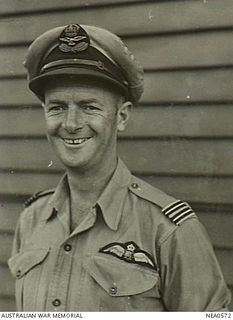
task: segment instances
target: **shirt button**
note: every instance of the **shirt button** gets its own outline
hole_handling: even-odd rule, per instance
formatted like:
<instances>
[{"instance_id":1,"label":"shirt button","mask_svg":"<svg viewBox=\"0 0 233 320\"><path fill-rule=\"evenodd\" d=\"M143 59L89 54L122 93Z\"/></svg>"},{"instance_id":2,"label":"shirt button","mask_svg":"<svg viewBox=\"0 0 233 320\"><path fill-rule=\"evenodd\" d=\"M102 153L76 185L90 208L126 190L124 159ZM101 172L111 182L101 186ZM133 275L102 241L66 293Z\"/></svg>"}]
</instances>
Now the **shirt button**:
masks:
<instances>
[{"instance_id":1,"label":"shirt button","mask_svg":"<svg viewBox=\"0 0 233 320\"><path fill-rule=\"evenodd\" d=\"M52 301L53 306L57 307L61 305L61 301L58 299L56 299Z\"/></svg>"},{"instance_id":2,"label":"shirt button","mask_svg":"<svg viewBox=\"0 0 233 320\"><path fill-rule=\"evenodd\" d=\"M70 252L72 250L72 246L70 244L66 244L65 246L64 244L64 249L66 252Z\"/></svg>"},{"instance_id":3,"label":"shirt button","mask_svg":"<svg viewBox=\"0 0 233 320\"><path fill-rule=\"evenodd\" d=\"M115 295L117 292L117 287L114 283L113 285L110 289L110 293L111 295Z\"/></svg>"},{"instance_id":4,"label":"shirt button","mask_svg":"<svg viewBox=\"0 0 233 320\"><path fill-rule=\"evenodd\" d=\"M140 188L139 187L137 183L133 183L131 184L132 188L136 189Z\"/></svg>"},{"instance_id":5,"label":"shirt button","mask_svg":"<svg viewBox=\"0 0 233 320\"><path fill-rule=\"evenodd\" d=\"M21 270L18 270L16 274L16 276L18 279L21 275Z\"/></svg>"}]
</instances>

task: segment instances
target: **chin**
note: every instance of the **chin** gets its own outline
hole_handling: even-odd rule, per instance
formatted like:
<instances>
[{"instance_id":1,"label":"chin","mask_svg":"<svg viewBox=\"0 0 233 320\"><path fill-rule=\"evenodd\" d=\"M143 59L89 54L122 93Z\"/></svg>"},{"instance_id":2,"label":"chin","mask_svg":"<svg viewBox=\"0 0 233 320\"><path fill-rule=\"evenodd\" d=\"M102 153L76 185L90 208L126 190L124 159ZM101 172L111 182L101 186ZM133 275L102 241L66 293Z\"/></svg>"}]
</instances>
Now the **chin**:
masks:
<instances>
[{"instance_id":1,"label":"chin","mask_svg":"<svg viewBox=\"0 0 233 320\"><path fill-rule=\"evenodd\" d=\"M70 168L71 169L86 169L89 165L89 161L87 160L81 159L78 162L77 159L76 159L72 161L73 160L61 159L60 157L60 159L65 167L68 169Z\"/></svg>"}]
</instances>

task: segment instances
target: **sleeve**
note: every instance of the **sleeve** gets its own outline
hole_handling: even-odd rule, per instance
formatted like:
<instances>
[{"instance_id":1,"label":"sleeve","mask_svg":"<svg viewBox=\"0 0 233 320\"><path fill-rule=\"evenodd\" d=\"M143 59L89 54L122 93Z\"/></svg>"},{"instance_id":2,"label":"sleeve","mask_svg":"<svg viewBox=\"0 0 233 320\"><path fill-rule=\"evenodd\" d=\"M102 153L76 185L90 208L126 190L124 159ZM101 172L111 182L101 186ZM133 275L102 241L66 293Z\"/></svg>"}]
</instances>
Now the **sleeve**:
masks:
<instances>
[{"instance_id":1,"label":"sleeve","mask_svg":"<svg viewBox=\"0 0 233 320\"><path fill-rule=\"evenodd\" d=\"M19 216L16 226L13 242L12 246L11 257L18 253L19 253L20 249L23 248L24 244L24 238L26 237L27 233L29 233L31 229L31 225L30 212L28 208L27 208L23 210Z\"/></svg>"},{"instance_id":2,"label":"sleeve","mask_svg":"<svg viewBox=\"0 0 233 320\"><path fill-rule=\"evenodd\" d=\"M14 236L12 247L11 256L13 256L17 254L20 250L21 243L20 228L20 218L17 223L15 231Z\"/></svg>"},{"instance_id":3,"label":"sleeve","mask_svg":"<svg viewBox=\"0 0 233 320\"><path fill-rule=\"evenodd\" d=\"M170 235L164 240L160 246L160 270L162 290L163 299L165 306L168 311L218 311L225 309L230 302L230 294L227 288L221 271L208 236L204 228L197 218L190 218L181 225Z\"/></svg>"}]
</instances>

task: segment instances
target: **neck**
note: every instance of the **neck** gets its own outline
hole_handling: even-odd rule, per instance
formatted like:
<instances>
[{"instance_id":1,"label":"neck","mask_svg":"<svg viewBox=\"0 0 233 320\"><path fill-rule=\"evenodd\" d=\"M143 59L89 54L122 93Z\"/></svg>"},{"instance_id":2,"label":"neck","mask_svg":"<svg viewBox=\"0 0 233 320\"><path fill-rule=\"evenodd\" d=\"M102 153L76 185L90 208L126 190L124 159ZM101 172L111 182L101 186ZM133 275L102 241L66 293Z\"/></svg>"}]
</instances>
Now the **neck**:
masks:
<instances>
[{"instance_id":1,"label":"neck","mask_svg":"<svg viewBox=\"0 0 233 320\"><path fill-rule=\"evenodd\" d=\"M112 175L115 170L117 163L117 158L110 165L104 164L100 169L90 170L79 170L71 168L67 169L69 188L70 186L71 200L76 199L80 201L88 203L92 205L95 204L101 194L109 181Z\"/></svg>"}]
</instances>

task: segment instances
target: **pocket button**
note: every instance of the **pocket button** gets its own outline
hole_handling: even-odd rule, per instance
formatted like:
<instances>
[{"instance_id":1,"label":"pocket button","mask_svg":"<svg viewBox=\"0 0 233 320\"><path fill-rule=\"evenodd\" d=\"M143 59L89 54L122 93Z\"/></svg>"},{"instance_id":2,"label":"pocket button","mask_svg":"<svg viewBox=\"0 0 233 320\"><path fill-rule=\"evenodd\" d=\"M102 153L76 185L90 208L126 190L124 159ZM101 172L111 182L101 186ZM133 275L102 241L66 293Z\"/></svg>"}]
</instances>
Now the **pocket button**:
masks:
<instances>
[{"instance_id":1,"label":"pocket button","mask_svg":"<svg viewBox=\"0 0 233 320\"><path fill-rule=\"evenodd\" d=\"M111 287L109 291L111 295L115 295L117 292L117 287L115 283L111 286Z\"/></svg>"},{"instance_id":2,"label":"pocket button","mask_svg":"<svg viewBox=\"0 0 233 320\"><path fill-rule=\"evenodd\" d=\"M18 270L16 274L16 276L18 279L21 275L21 270Z\"/></svg>"},{"instance_id":3,"label":"pocket button","mask_svg":"<svg viewBox=\"0 0 233 320\"><path fill-rule=\"evenodd\" d=\"M137 189L139 189L139 187L137 183L133 183L131 184L132 188Z\"/></svg>"},{"instance_id":4,"label":"pocket button","mask_svg":"<svg viewBox=\"0 0 233 320\"><path fill-rule=\"evenodd\" d=\"M69 244L65 244L64 249L66 252L70 252L72 250L72 246Z\"/></svg>"}]
</instances>

